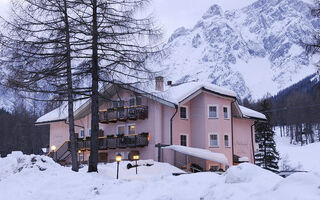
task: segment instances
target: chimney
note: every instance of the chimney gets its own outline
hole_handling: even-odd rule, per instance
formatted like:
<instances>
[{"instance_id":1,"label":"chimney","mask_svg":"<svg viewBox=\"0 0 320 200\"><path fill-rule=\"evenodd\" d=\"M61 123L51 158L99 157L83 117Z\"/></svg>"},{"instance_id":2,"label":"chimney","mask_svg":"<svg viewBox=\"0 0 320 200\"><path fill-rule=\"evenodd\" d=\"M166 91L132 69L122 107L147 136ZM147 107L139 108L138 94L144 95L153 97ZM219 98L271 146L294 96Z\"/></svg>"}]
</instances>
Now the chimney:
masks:
<instances>
[{"instance_id":1,"label":"chimney","mask_svg":"<svg viewBox=\"0 0 320 200\"><path fill-rule=\"evenodd\" d=\"M156 76L158 77L155 77L155 83L156 81L155 89L158 91L164 91L164 77L160 76Z\"/></svg>"}]
</instances>

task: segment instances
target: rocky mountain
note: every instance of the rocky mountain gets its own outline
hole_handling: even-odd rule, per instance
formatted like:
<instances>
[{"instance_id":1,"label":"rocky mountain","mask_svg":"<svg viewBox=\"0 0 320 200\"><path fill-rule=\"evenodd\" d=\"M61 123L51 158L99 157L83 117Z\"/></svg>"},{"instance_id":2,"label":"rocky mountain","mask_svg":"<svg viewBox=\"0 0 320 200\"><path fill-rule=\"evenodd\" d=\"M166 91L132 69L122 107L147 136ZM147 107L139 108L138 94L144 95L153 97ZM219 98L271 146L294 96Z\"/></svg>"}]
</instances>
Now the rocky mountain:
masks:
<instances>
[{"instance_id":1,"label":"rocky mountain","mask_svg":"<svg viewBox=\"0 0 320 200\"><path fill-rule=\"evenodd\" d=\"M173 33L165 46L166 50L163 56L152 63L162 70L165 76L174 81L179 82L198 80L209 82L222 86L226 86L235 91L242 97L262 98L266 93L275 94L280 90L300 80L316 71L310 57L306 53L303 43L309 43L320 26L320 19L314 18L311 14L311 5L303 1L297 0L259 0L241 9L224 11L219 5L212 5L192 29L180 28Z\"/></svg>"}]
</instances>

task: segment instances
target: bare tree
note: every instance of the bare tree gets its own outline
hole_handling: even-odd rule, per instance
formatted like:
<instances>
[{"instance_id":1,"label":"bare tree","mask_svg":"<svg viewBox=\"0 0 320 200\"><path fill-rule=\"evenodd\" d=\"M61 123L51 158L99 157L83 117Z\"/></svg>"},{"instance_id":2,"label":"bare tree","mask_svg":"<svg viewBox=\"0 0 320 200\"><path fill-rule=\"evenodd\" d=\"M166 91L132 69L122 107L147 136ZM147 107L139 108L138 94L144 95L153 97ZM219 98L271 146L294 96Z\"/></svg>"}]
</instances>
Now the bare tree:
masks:
<instances>
[{"instance_id":1,"label":"bare tree","mask_svg":"<svg viewBox=\"0 0 320 200\"><path fill-rule=\"evenodd\" d=\"M6 67L6 80L2 83L9 88L19 91L23 95L38 100L47 100L48 96L58 96L60 101L68 101L68 109L69 131L71 145L72 167L72 171L78 171L78 165L75 139L74 118L73 109L74 95L85 93L90 89L80 87L74 88L72 83L78 81L72 79L77 76L71 73L77 69L72 65L72 54L76 54L72 47L72 33L70 23L70 7L74 7L73 1L61 0L26 0L24 1L12 0L11 15L8 20L2 18L3 28L1 32L1 44L2 48L1 65Z\"/></svg>"},{"instance_id":2,"label":"bare tree","mask_svg":"<svg viewBox=\"0 0 320 200\"><path fill-rule=\"evenodd\" d=\"M90 71L91 77L91 148L88 171L93 172L97 171L98 155L99 108L99 85L108 84L115 84L119 86L135 84L139 84L149 81L151 76L153 75L152 70L148 69L145 64L148 57L158 52L158 45L154 42L161 37L161 31L153 23L152 17L148 16L143 16L140 11L150 2L147 0L90 0L92 1L77 0L78 6L73 8L78 16L74 19L79 25L77 31L78 36L82 43L82 58L87 59L86 71Z\"/></svg>"}]
</instances>

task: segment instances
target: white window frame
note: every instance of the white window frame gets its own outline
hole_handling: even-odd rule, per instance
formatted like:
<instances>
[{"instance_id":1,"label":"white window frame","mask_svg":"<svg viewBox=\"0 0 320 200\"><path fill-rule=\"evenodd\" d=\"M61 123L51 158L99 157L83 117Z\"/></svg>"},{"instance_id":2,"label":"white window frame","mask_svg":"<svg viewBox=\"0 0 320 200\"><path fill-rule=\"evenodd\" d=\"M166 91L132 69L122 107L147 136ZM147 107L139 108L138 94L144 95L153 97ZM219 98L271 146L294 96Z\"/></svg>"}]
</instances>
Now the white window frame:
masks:
<instances>
[{"instance_id":1,"label":"white window frame","mask_svg":"<svg viewBox=\"0 0 320 200\"><path fill-rule=\"evenodd\" d=\"M216 104L209 104L207 108L208 114L208 118L211 119L218 119L219 117L219 106ZM216 111L217 115L216 117L210 117L210 107L216 107Z\"/></svg>"},{"instance_id":2,"label":"white window frame","mask_svg":"<svg viewBox=\"0 0 320 200\"><path fill-rule=\"evenodd\" d=\"M87 136L90 137L91 137L91 128L88 128L87 131Z\"/></svg>"},{"instance_id":3,"label":"white window frame","mask_svg":"<svg viewBox=\"0 0 320 200\"><path fill-rule=\"evenodd\" d=\"M124 127L124 133L122 134L126 134L126 125L117 125L116 128L116 132L117 136L119 133L120 135L118 127L119 128L120 127Z\"/></svg>"},{"instance_id":4,"label":"white window frame","mask_svg":"<svg viewBox=\"0 0 320 200\"><path fill-rule=\"evenodd\" d=\"M188 138L189 135L185 133L183 133L179 135L179 142L180 140L179 145L183 146L181 144L181 136L186 136L186 145L188 148L189 144L189 136Z\"/></svg>"},{"instance_id":5,"label":"white window frame","mask_svg":"<svg viewBox=\"0 0 320 200\"><path fill-rule=\"evenodd\" d=\"M225 147L230 148L231 147L230 144L230 135L228 134L224 134L223 138L223 142ZM225 145L225 136L228 136L228 146Z\"/></svg>"},{"instance_id":6,"label":"white window frame","mask_svg":"<svg viewBox=\"0 0 320 200\"><path fill-rule=\"evenodd\" d=\"M215 148L220 147L220 141L219 143L220 139L219 134L217 133L209 133L208 138L208 147L213 148ZM217 135L217 145L215 146L211 146L210 137L212 135Z\"/></svg>"},{"instance_id":7,"label":"white window frame","mask_svg":"<svg viewBox=\"0 0 320 200\"><path fill-rule=\"evenodd\" d=\"M131 123L126 125L126 131L127 129L126 134L129 135L129 130L129 126L133 126L131 125L135 126L135 133L134 134L130 134L131 135L135 135L136 133L136 124L135 123Z\"/></svg>"},{"instance_id":8,"label":"white window frame","mask_svg":"<svg viewBox=\"0 0 320 200\"><path fill-rule=\"evenodd\" d=\"M85 133L84 129L80 129L79 134L78 138L79 137L80 138L84 138L85 137ZM81 136L81 131L83 134Z\"/></svg>"},{"instance_id":9,"label":"white window frame","mask_svg":"<svg viewBox=\"0 0 320 200\"><path fill-rule=\"evenodd\" d=\"M188 106L180 106L179 109L179 113L180 119L184 119L182 120L188 119ZM181 108L185 108L186 110L186 118L181 118Z\"/></svg>"},{"instance_id":10,"label":"white window frame","mask_svg":"<svg viewBox=\"0 0 320 200\"><path fill-rule=\"evenodd\" d=\"M229 106L224 105L222 110L223 112L223 118L226 119L230 119L230 110ZM224 113L224 108L227 108L227 118L225 118Z\"/></svg>"},{"instance_id":11,"label":"white window frame","mask_svg":"<svg viewBox=\"0 0 320 200\"><path fill-rule=\"evenodd\" d=\"M136 106L136 98L134 97L130 97L128 101L128 105L129 107L134 106ZM133 105L130 105L130 101L133 100Z\"/></svg>"}]
</instances>

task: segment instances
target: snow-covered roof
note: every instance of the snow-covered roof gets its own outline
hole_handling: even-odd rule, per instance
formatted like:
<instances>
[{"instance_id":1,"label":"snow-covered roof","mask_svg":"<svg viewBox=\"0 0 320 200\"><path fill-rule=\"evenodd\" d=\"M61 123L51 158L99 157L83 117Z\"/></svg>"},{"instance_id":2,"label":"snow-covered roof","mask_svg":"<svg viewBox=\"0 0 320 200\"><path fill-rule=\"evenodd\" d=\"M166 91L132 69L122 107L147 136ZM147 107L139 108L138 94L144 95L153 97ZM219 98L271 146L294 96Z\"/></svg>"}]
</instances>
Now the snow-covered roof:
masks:
<instances>
[{"instance_id":1,"label":"snow-covered roof","mask_svg":"<svg viewBox=\"0 0 320 200\"><path fill-rule=\"evenodd\" d=\"M266 116L263 114L254 110L250 109L246 107L242 106L239 105L239 107L243 115L243 117L252 118L254 118L266 120Z\"/></svg>"},{"instance_id":2,"label":"snow-covered roof","mask_svg":"<svg viewBox=\"0 0 320 200\"><path fill-rule=\"evenodd\" d=\"M176 104L178 104L186 98L193 94L199 90L201 89L205 89L218 94L222 95L236 98L238 96L235 92L225 88L212 84L205 83L199 82L190 82L181 84L178 85L168 86L164 89L165 90L160 92L158 91L153 91L152 93L159 97L164 98Z\"/></svg>"},{"instance_id":3,"label":"snow-covered roof","mask_svg":"<svg viewBox=\"0 0 320 200\"><path fill-rule=\"evenodd\" d=\"M37 119L35 123L38 124L38 123L42 123L54 121L65 120L67 118L68 110L68 106L61 106L57 108L44 115Z\"/></svg>"},{"instance_id":4,"label":"snow-covered roof","mask_svg":"<svg viewBox=\"0 0 320 200\"><path fill-rule=\"evenodd\" d=\"M240 157L239 160L241 162L249 162L250 161L248 157L244 156L242 157Z\"/></svg>"},{"instance_id":5,"label":"snow-covered roof","mask_svg":"<svg viewBox=\"0 0 320 200\"><path fill-rule=\"evenodd\" d=\"M187 98L191 96L197 92L197 91L206 90L216 94L233 98L237 97L236 93L228 89L212 84L205 83L201 82L187 82L189 83L178 84L180 85L166 86L164 91L158 91L153 88L156 88L149 85L147 86L136 87L135 89L142 91L140 92L145 92L159 99L163 103L168 103L172 106L177 105ZM58 108L44 115L37 119L36 124L57 121L62 120L66 120L68 115L68 107L66 103ZM245 107L239 105L243 117L261 119L265 120L267 118L263 114ZM82 100L74 103L74 111L78 111L85 107L84 103L90 100Z\"/></svg>"},{"instance_id":6,"label":"snow-covered roof","mask_svg":"<svg viewBox=\"0 0 320 200\"><path fill-rule=\"evenodd\" d=\"M66 120L68 116L68 106L66 102L59 107L53 110L37 119L35 123L38 124L45 123L49 122ZM74 103L74 111L75 111L88 100L80 100L75 102Z\"/></svg>"},{"instance_id":7,"label":"snow-covered roof","mask_svg":"<svg viewBox=\"0 0 320 200\"><path fill-rule=\"evenodd\" d=\"M169 146L163 148L168 149L169 149L185 154L199 158L211 161L217 162L222 164L229 165L228 162L228 160L224 154L220 153L212 152L206 149L195 148L193 147L189 147L177 145L173 145Z\"/></svg>"}]
</instances>

